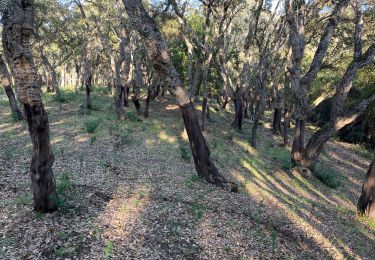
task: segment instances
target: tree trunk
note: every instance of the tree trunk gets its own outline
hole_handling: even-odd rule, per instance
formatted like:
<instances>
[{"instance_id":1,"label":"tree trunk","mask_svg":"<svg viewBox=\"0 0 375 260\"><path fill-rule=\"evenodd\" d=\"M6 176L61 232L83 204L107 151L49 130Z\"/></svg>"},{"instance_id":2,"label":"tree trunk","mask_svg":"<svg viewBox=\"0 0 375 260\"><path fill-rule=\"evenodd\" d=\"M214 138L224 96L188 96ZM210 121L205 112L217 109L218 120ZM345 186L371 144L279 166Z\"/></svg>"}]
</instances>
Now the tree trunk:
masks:
<instances>
[{"instance_id":1,"label":"tree trunk","mask_svg":"<svg viewBox=\"0 0 375 260\"><path fill-rule=\"evenodd\" d=\"M134 81L134 87L133 89L134 93L132 97L132 100L135 106L138 115L142 115L142 112L140 100L140 92L143 84L142 71L141 51L140 47L138 47L135 52L134 57L134 61L135 65L134 66L135 70Z\"/></svg>"},{"instance_id":2,"label":"tree trunk","mask_svg":"<svg viewBox=\"0 0 375 260\"><path fill-rule=\"evenodd\" d=\"M304 149L305 135L305 120L297 119L296 122L296 130L293 141L291 157L291 161L293 165L296 165L301 163L302 155Z\"/></svg>"},{"instance_id":3,"label":"tree trunk","mask_svg":"<svg viewBox=\"0 0 375 260\"><path fill-rule=\"evenodd\" d=\"M198 175L202 177L207 181L223 188L229 189L236 192L239 188L233 183L227 181L218 171L210 156L210 151L200 128L193 104L189 96L185 91L177 72L170 59L167 50L165 42L154 20L152 19L144 8L140 0L122 0L128 15L143 39L148 51L148 55L153 64L154 68L159 74L160 78L167 78L170 88L171 93L175 96L177 103L181 110L191 149Z\"/></svg>"},{"instance_id":4,"label":"tree trunk","mask_svg":"<svg viewBox=\"0 0 375 260\"><path fill-rule=\"evenodd\" d=\"M32 160L30 169L31 174L34 210L38 211L47 212L53 211L57 209L57 195L55 187L55 181L52 169L54 158L50 144L48 116L42 103L40 85L36 82L37 76L37 71L32 54L30 50L30 39L33 35L34 21L34 2L29 0L14 0L9 2L3 13L2 19L3 25L3 48L11 69L17 88L17 97L24 106L30 134L33 146ZM23 17L23 19L18 18Z\"/></svg>"},{"instance_id":5,"label":"tree trunk","mask_svg":"<svg viewBox=\"0 0 375 260\"><path fill-rule=\"evenodd\" d=\"M144 118L148 118L149 114L149 107L152 95L151 86L149 85L148 87L147 96L145 104L144 114Z\"/></svg>"},{"instance_id":6,"label":"tree trunk","mask_svg":"<svg viewBox=\"0 0 375 260\"><path fill-rule=\"evenodd\" d=\"M18 120L22 120L24 118L22 113L19 107L18 106L14 92L11 85L11 81L9 73L6 65L2 57L0 55L0 81L2 86L3 86L8 98L12 114L16 116Z\"/></svg>"},{"instance_id":7,"label":"tree trunk","mask_svg":"<svg viewBox=\"0 0 375 260\"><path fill-rule=\"evenodd\" d=\"M286 109L284 116L283 135L283 145L286 146L286 147L290 145L288 133L290 125L290 121L291 115L292 114L290 109Z\"/></svg>"},{"instance_id":8,"label":"tree trunk","mask_svg":"<svg viewBox=\"0 0 375 260\"><path fill-rule=\"evenodd\" d=\"M263 115L265 106L265 91L264 89L260 89L259 92L259 99L257 103L256 111L254 120L254 124L252 129L251 146L255 148L256 148L257 144L257 131L259 123L260 120Z\"/></svg>"},{"instance_id":9,"label":"tree trunk","mask_svg":"<svg viewBox=\"0 0 375 260\"><path fill-rule=\"evenodd\" d=\"M18 120L23 120L24 118L22 113L19 107L18 106L15 96L15 95L11 86L9 85L5 86L4 85L4 89L8 97L9 102L12 114L16 116Z\"/></svg>"},{"instance_id":10,"label":"tree trunk","mask_svg":"<svg viewBox=\"0 0 375 260\"><path fill-rule=\"evenodd\" d=\"M207 123L207 113L208 101L207 94L204 94L202 104L202 121L201 128L203 132L207 132L208 128Z\"/></svg>"},{"instance_id":11,"label":"tree trunk","mask_svg":"<svg viewBox=\"0 0 375 260\"><path fill-rule=\"evenodd\" d=\"M369 217L375 218L375 157L372 162L366 175L364 183L362 187L362 192L357 205L358 212L361 214L367 215Z\"/></svg>"},{"instance_id":12,"label":"tree trunk","mask_svg":"<svg viewBox=\"0 0 375 260\"><path fill-rule=\"evenodd\" d=\"M92 98L91 94L92 90L92 74L88 75L85 81L86 93L86 106L88 110L92 110Z\"/></svg>"},{"instance_id":13,"label":"tree trunk","mask_svg":"<svg viewBox=\"0 0 375 260\"><path fill-rule=\"evenodd\" d=\"M278 135L282 136L281 117L282 119L282 108L276 108L276 106L274 110L273 125L273 133L274 135Z\"/></svg>"},{"instance_id":14,"label":"tree trunk","mask_svg":"<svg viewBox=\"0 0 375 260\"><path fill-rule=\"evenodd\" d=\"M76 63L75 66L76 77L75 86L75 92L78 93L78 90L80 82L80 68L81 66Z\"/></svg>"},{"instance_id":15,"label":"tree trunk","mask_svg":"<svg viewBox=\"0 0 375 260\"><path fill-rule=\"evenodd\" d=\"M50 81L52 89L56 94L56 98L59 99L61 95L60 92L57 79L57 75L55 69L51 64L48 59L43 53L43 50L41 50L41 59L44 66L48 72L48 73L50 77ZM47 91L48 93L48 89L47 87Z\"/></svg>"}]
</instances>

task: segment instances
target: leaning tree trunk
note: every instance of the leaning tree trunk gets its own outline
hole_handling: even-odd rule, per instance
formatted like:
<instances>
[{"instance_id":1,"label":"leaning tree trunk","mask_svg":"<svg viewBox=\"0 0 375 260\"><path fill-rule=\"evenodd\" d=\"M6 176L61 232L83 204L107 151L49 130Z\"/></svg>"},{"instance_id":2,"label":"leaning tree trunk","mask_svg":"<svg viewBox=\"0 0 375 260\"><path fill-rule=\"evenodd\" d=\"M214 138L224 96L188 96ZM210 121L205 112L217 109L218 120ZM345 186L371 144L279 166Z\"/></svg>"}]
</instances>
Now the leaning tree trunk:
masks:
<instances>
[{"instance_id":1,"label":"leaning tree trunk","mask_svg":"<svg viewBox=\"0 0 375 260\"><path fill-rule=\"evenodd\" d=\"M33 146L32 160L30 169L31 174L34 210L38 211L47 212L56 210L57 206L56 202L57 196L54 176L52 170L54 159L50 144L49 127L48 117L42 102L40 86L37 81L37 71L30 48L30 39L33 35L34 21L34 1L30 0L14 0L9 2L3 13L2 19L3 23L3 48L11 69L17 88L17 97L24 106L30 134Z\"/></svg>"},{"instance_id":2,"label":"leaning tree trunk","mask_svg":"<svg viewBox=\"0 0 375 260\"><path fill-rule=\"evenodd\" d=\"M204 178L209 182L233 191L237 191L238 187L233 183L229 182L220 174L212 160L210 155L210 151L200 128L193 104L189 96L186 92L179 77L176 69L173 65L168 54L165 42L154 20L149 15L143 6L141 0L122 0L128 15L133 24L140 34L143 39L148 50L148 55L153 64L154 68L159 74L161 78L167 78L169 83L171 93L175 96L177 103L181 110L191 149L198 175Z\"/></svg>"},{"instance_id":3,"label":"leaning tree trunk","mask_svg":"<svg viewBox=\"0 0 375 260\"><path fill-rule=\"evenodd\" d=\"M366 215L370 217L375 218L375 157L372 162L366 175L364 183L362 187L362 192L357 205L358 212L362 215Z\"/></svg>"},{"instance_id":4,"label":"leaning tree trunk","mask_svg":"<svg viewBox=\"0 0 375 260\"><path fill-rule=\"evenodd\" d=\"M19 107L18 106L14 92L11 85L11 82L9 73L5 63L2 57L0 55L0 81L3 86L6 93L8 97L9 102L12 114L16 116L18 120L22 120L23 119L23 115Z\"/></svg>"},{"instance_id":5,"label":"leaning tree trunk","mask_svg":"<svg viewBox=\"0 0 375 260\"><path fill-rule=\"evenodd\" d=\"M372 63L375 55L375 44L371 45L363 55L362 52L362 39L361 35L362 29L362 12L357 6L356 15L356 24L354 36L355 46L354 45L353 59L347 68L340 82L336 88L331 110L331 118L329 123L323 127L320 131L316 132L310 140L303 154L302 163L309 167L313 166L322 150L325 143L341 129L347 125L355 121L363 112L367 108L369 104L375 100L375 94L369 98L365 99L347 114L344 113L345 107L345 102L352 87L357 70Z\"/></svg>"}]
</instances>

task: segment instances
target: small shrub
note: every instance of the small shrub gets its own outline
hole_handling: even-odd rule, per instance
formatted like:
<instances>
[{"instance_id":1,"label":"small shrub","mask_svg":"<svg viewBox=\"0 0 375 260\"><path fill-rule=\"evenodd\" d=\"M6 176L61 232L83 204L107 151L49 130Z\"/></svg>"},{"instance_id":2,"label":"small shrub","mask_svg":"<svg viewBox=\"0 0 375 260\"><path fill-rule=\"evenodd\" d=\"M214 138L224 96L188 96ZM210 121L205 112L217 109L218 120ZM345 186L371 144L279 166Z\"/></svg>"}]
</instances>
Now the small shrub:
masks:
<instances>
[{"instance_id":1,"label":"small shrub","mask_svg":"<svg viewBox=\"0 0 375 260\"><path fill-rule=\"evenodd\" d=\"M284 170L289 170L293 167L292 166L290 154L288 151L280 147L275 147L274 149L273 147L272 154L273 158L280 162L281 164L281 168Z\"/></svg>"},{"instance_id":2,"label":"small shrub","mask_svg":"<svg viewBox=\"0 0 375 260\"><path fill-rule=\"evenodd\" d=\"M200 220L203 216L206 210L206 207L202 204L198 202L195 202L191 204L191 209L194 214L195 218L198 220Z\"/></svg>"},{"instance_id":3,"label":"small shrub","mask_svg":"<svg viewBox=\"0 0 375 260\"><path fill-rule=\"evenodd\" d=\"M60 194L66 194L67 190L68 190L71 184L70 178L68 172L67 174L66 172L59 176L58 176L56 184L56 189L59 195Z\"/></svg>"},{"instance_id":4,"label":"small shrub","mask_svg":"<svg viewBox=\"0 0 375 260\"><path fill-rule=\"evenodd\" d=\"M23 205L27 205L31 203L32 199L30 194L26 193L23 194L15 198L14 203L15 205L19 206Z\"/></svg>"},{"instance_id":5,"label":"small shrub","mask_svg":"<svg viewBox=\"0 0 375 260\"><path fill-rule=\"evenodd\" d=\"M90 118L92 119L88 119L84 124L85 128L88 133L94 133L98 127L99 127L100 123L99 119L95 118Z\"/></svg>"},{"instance_id":6,"label":"small shrub","mask_svg":"<svg viewBox=\"0 0 375 260\"><path fill-rule=\"evenodd\" d=\"M75 101L77 94L73 92L69 91L61 91L60 89L60 96L54 96L54 101L62 103L69 103Z\"/></svg>"},{"instance_id":7,"label":"small shrub","mask_svg":"<svg viewBox=\"0 0 375 260\"><path fill-rule=\"evenodd\" d=\"M186 146L182 144L180 144L180 150L181 158L189 162L190 162L191 157L191 153L189 147Z\"/></svg>"},{"instance_id":8,"label":"small shrub","mask_svg":"<svg viewBox=\"0 0 375 260\"><path fill-rule=\"evenodd\" d=\"M105 260L109 259L109 257L113 250L113 244L112 240L110 240L107 245L104 249L104 258Z\"/></svg>"},{"instance_id":9,"label":"small shrub","mask_svg":"<svg viewBox=\"0 0 375 260\"><path fill-rule=\"evenodd\" d=\"M313 171L314 175L322 182L327 186L334 189L340 186L340 183L338 179L337 178L337 173L336 173L330 168L326 166L322 166L321 164L317 164L314 168Z\"/></svg>"},{"instance_id":10,"label":"small shrub","mask_svg":"<svg viewBox=\"0 0 375 260\"><path fill-rule=\"evenodd\" d=\"M98 136L95 135L91 136L90 141L90 143L91 145L95 143L97 139L97 137Z\"/></svg>"},{"instance_id":11,"label":"small shrub","mask_svg":"<svg viewBox=\"0 0 375 260\"><path fill-rule=\"evenodd\" d=\"M226 135L226 139L233 141L233 140L236 136L236 130L232 129L231 129L226 133L225 137Z\"/></svg>"},{"instance_id":12,"label":"small shrub","mask_svg":"<svg viewBox=\"0 0 375 260\"><path fill-rule=\"evenodd\" d=\"M194 175L186 179L185 184L187 187L191 188L193 185L193 183L201 180L201 176L200 178L198 175Z\"/></svg>"},{"instance_id":13,"label":"small shrub","mask_svg":"<svg viewBox=\"0 0 375 260\"><path fill-rule=\"evenodd\" d=\"M126 118L130 121L133 122L137 122L138 120L138 118L136 114L132 111L129 111L124 114L126 114Z\"/></svg>"}]
</instances>

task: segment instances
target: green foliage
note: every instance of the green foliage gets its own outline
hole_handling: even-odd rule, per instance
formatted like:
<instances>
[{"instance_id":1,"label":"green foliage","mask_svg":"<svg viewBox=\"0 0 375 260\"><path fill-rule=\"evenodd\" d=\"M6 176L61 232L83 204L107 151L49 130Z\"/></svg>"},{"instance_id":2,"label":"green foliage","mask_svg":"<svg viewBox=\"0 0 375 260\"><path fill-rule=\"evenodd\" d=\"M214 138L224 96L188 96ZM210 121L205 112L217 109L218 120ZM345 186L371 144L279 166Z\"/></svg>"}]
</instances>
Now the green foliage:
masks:
<instances>
[{"instance_id":1,"label":"green foliage","mask_svg":"<svg viewBox=\"0 0 375 260\"><path fill-rule=\"evenodd\" d=\"M105 260L109 259L110 254L113 252L113 242L114 241L110 240L107 245L104 249L103 257Z\"/></svg>"},{"instance_id":2,"label":"green foliage","mask_svg":"<svg viewBox=\"0 0 375 260\"><path fill-rule=\"evenodd\" d=\"M137 122L138 120L138 118L136 114L132 111L128 111L124 114L126 114L126 118L130 121L133 122Z\"/></svg>"},{"instance_id":3,"label":"green foliage","mask_svg":"<svg viewBox=\"0 0 375 260\"><path fill-rule=\"evenodd\" d=\"M200 178L198 175L192 175L192 176L186 179L185 181L185 185L190 188L193 186L193 182L194 183L201 180L201 176Z\"/></svg>"},{"instance_id":4,"label":"green foliage","mask_svg":"<svg viewBox=\"0 0 375 260\"><path fill-rule=\"evenodd\" d=\"M272 155L274 159L281 163L282 169L285 170L290 170L292 167L290 152L280 147L277 147L277 146L272 149Z\"/></svg>"},{"instance_id":5,"label":"green foliage","mask_svg":"<svg viewBox=\"0 0 375 260\"><path fill-rule=\"evenodd\" d=\"M200 220L203 216L206 211L206 209L205 205L196 201L191 204L191 210L193 213L196 219L196 220Z\"/></svg>"},{"instance_id":6,"label":"green foliage","mask_svg":"<svg viewBox=\"0 0 375 260\"><path fill-rule=\"evenodd\" d=\"M54 96L54 101L62 103L70 103L76 100L77 98L77 94L75 92L71 91L64 90L60 90L60 96Z\"/></svg>"},{"instance_id":7,"label":"green foliage","mask_svg":"<svg viewBox=\"0 0 375 260\"><path fill-rule=\"evenodd\" d=\"M191 159L191 153L190 148L186 145L180 143L180 147L179 145L180 150L181 158L189 162Z\"/></svg>"},{"instance_id":8,"label":"green foliage","mask_svg":"<svg viewBox=\"0 0 375 260\"><path fill-rule=\"evenodd\" d=\"M58 176L56 185L56 189L59 195L60 194L64 195L68 192L67 191L71 185L71 182L70 177L68 173L64 172L63 174Z\"/></svg>"},{"instance_id":9,"label":"green foliage","mask_svg":"<svg viewBox=\"0 0 375 260\"><path fill-rule=\"evenodd\" d=\"M313 169L313 172L316 177L327 186L334 189L340 186L340 182L337 178L337 173L335 173L333 169L329 168L328 166L324 166L320 164L316 164Z\"/></svg>"},{"instance_id":10,"label":"green foliage","mask_svg":"<svg viewBox=\"0 0 375 260\"><path fill-rule=\"evenodd\" d=\"M24 193L19 196L15 198L14 203L17 206L19 206L31 204L32 198L30 194L28 193Z\"/></svg>"},{"instance_id":11,"label":"green foliage","mask_svg":"<svg viewBox=\"0 0 375 260\"><path fill-rule=\"evenodd\" d=\"M236 130L232 129L230 129L225 135L226 139L233 141L233 140L236 136L237 135Z\"/></svg>"},{"instance_id":12,"label":"green foliage","mask_svg":"<svg viewBox=\"0 0 375 260\"><path fill-rule=\"evenodd\" d=\"M97 118L93 117L88 119L87 119L84 124L85 128L85 130L89 133L94 133L96 131L100 124L100 120Z\"/></svg>"}]
</instances>

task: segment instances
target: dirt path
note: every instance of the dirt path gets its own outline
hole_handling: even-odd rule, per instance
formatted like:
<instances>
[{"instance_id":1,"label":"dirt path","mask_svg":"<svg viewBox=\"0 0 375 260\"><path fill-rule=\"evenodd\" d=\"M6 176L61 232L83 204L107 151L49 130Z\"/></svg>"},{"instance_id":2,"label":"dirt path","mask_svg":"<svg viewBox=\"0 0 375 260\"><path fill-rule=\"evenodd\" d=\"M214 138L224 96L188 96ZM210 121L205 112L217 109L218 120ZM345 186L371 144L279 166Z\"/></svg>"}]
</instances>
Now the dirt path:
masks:
<instances>
[{"instance_id":1,"label":"dirt path","mask_svg":"<svg viewBox=\"0 0 375 260\"><path fill-rule=\"evenodd\" d=\"M115 119L111 97L99 96L94 101L95 110L89 115L80 113L79 104L84 101L82 96L69 103L46 102L51 123L52 144L56 159L54 169L60 194L60 211L52 214L37 214L32 211L30 191L27 170L31 148L25 123L14 123L4 100L4 94L0 96L0 259L108 259L250 259L254 258L305 259L350 258L371 259L375 253L375 222L355 216L355 206L369 161L353 152L351 145L334 141L327 146L322 162L336 172L341 185L336 189L331 189L313 177L306 179L289 168L289 152L279 146L280 140L272 136L267 122L260 130L259 150L253 150L248 144L251 123L245 123L243 135L230 131L230 116L212 111L212 119L207 136L213 155L221 172L243 185L239 194L226 192L196 178L178 109L167 100L152 103L149 119L142 122L134 121L134 113L130 111L128 121L120 123ZM92 135L85 131L85 122L99 121L99 128Z\"/></svg>"}]
</instances>

